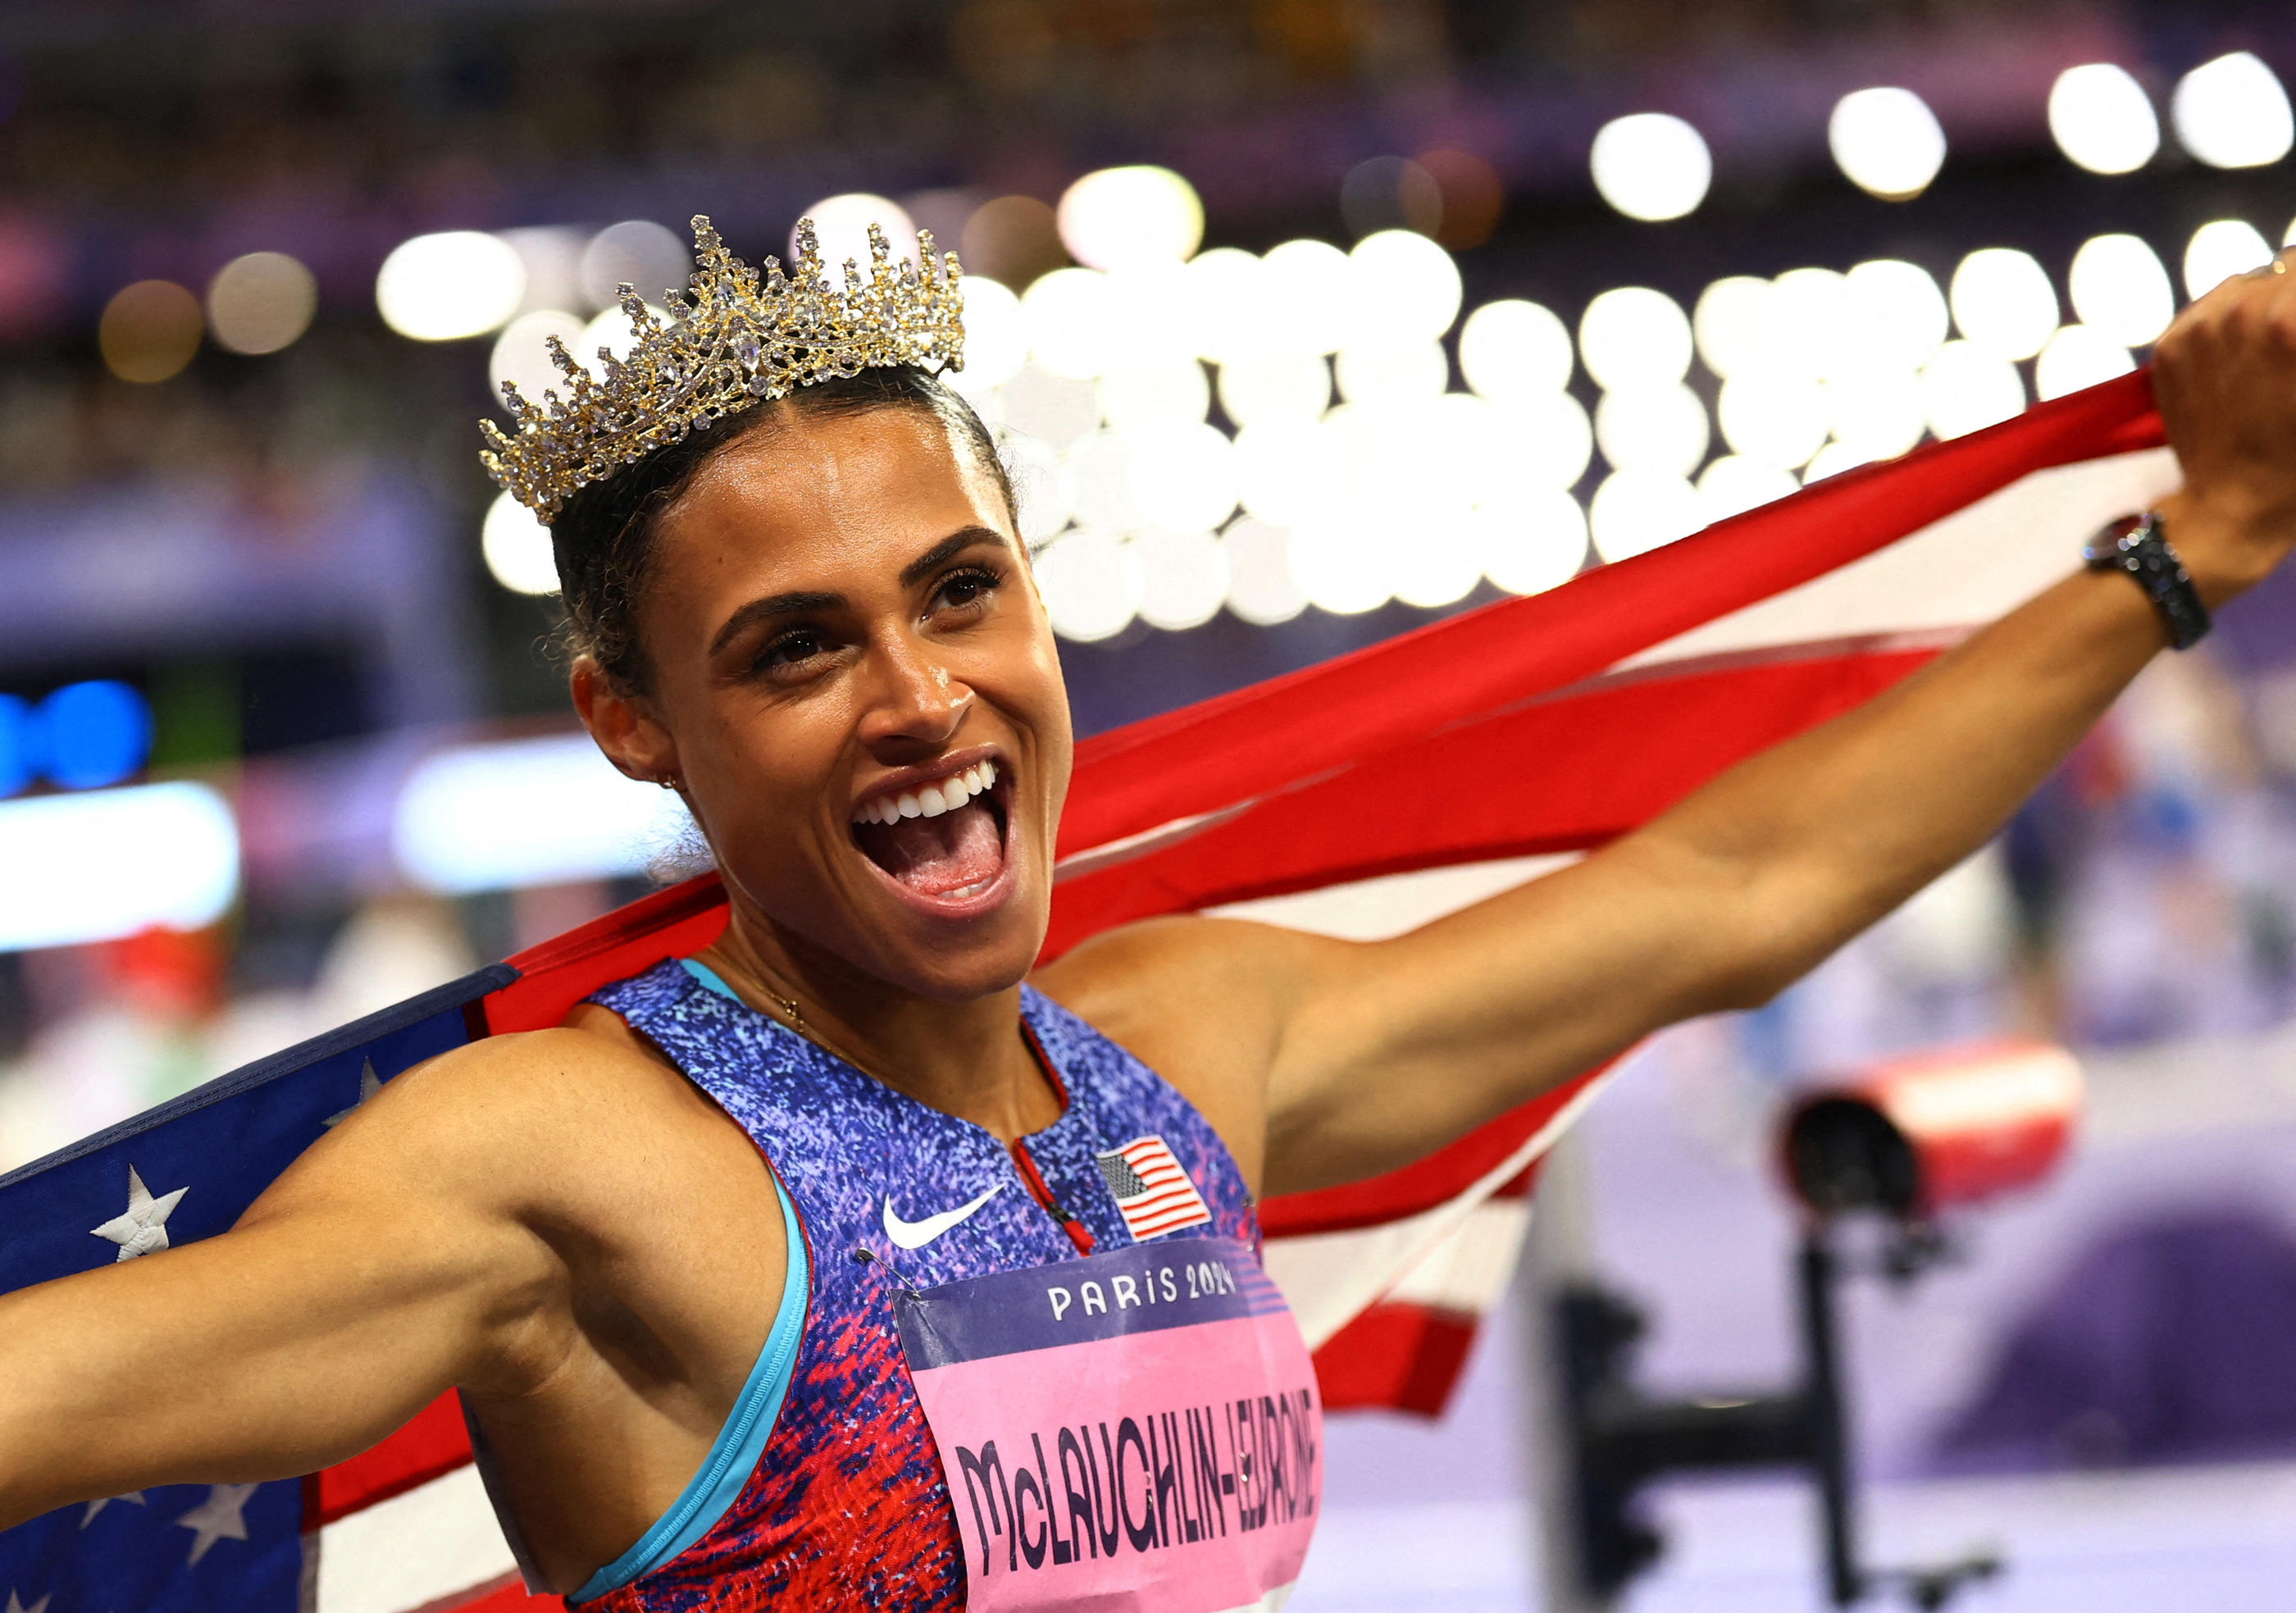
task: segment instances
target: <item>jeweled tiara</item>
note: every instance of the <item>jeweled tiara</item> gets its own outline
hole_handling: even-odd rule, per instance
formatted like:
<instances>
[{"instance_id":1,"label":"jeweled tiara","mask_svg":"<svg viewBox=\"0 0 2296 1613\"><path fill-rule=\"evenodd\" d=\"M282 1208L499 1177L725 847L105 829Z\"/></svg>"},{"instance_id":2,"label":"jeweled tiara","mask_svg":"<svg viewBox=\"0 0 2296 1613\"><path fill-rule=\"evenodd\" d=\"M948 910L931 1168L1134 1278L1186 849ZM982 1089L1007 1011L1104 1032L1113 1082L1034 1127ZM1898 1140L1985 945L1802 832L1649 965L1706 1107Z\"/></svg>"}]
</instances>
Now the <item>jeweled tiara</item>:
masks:
<instances>
[{"instance_id":1,"label":"jeweled tiara","mask_svg":"<svg viewBox=\"0 0 2296 1613\"><path fill-rule=\"evenodd\" d=\"M577 490L713 422L832 377L851 376L866 368L914 364L963 368L961 269L953 252L936 264L931 234L920 230L921 262L892 259L889 242L877 224L869 225L870 266L865 282L853 259L844 263L845 288L832 291L824 274L813 222L799 221L796 259L787 273L769 256L764 275L728 253L706 216L692 218L698 265L686 292L665 292L669 319L662 320L625 282L619 298L637 337L628 356L619 361L601 348L601 381L551 337L547 347L567 385L544 393L546 408L528 402L509 381L501 389L517 423L512 434L482 421L482 461L492 478L546 522Z\"/></svg>"}]
</instances>

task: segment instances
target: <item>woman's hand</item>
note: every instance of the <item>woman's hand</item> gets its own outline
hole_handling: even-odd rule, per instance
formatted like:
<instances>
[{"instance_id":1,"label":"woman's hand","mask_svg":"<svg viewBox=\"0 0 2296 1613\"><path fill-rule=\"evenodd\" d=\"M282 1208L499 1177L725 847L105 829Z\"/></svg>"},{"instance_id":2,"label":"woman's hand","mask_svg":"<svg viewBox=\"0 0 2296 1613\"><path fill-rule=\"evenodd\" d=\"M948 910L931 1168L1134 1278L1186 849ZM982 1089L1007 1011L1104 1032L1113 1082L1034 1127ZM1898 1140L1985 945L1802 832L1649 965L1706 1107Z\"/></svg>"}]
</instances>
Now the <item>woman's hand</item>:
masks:
<instances>
[{"instance_id":1,"label":"woman's hand","mask_svg":"<svg viewBox=\"0 0 2296 1613\"><path fill-rule=\"evenodd\" d=\"M2207 603L2213 608L2264 579L2296 544L2296 267L2285 253L2267 269L2229 280L2185 310L2154 348L2154 393L2185 474L2185 487L2162 504L2165 532Z\"/></svg>"}]
</instances>

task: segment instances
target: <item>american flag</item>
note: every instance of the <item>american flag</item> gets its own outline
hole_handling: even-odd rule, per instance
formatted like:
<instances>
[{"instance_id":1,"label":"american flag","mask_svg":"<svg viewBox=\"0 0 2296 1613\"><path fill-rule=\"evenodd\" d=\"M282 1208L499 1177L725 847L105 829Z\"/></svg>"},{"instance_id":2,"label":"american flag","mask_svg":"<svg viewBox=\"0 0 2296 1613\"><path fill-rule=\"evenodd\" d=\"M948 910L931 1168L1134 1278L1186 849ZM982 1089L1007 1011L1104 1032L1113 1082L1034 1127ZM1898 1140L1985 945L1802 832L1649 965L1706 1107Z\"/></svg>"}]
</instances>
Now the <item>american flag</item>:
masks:
<instances>
[{"instance_id":1,"label":"american flag","mask_svg":"<svg viewBox=\"0 0 2296 1613\"><path fill-rule=\"evenodd\" d=\"M2078 544L2102 520L2159 499L2178 477L2141 373L2044 405L2001 427L1838 478L1652 553L1599 569L1557 590L1467 614L1335 661L1083 743L1064 820L1049 957L1115 924L1174 912L1218 912L1362 940L1396 933L1538 875L1644 822L1733 762L1868 699L2074 566ZM218 1233L333 1119L411 1065L476 1036L550 1026L596 987L709 944L725 924L724 891L709 877L670 888L478 974L251 1067L0 1180L0 1292ZM0 1535L0 1608L16 1613L401 1613L557 1605L523 1593L474 1470L458 1405L449 1394L371 1452L301 1480L167 1486L61 1510ZM1440 1410L1476 1327L1515 1264L1538 1159L1602 1084L1595 1071L1388 1177L1265 1201L1266 1259L1313 1349L1326 1404Z\"/></svg>"},{"instance_id":2,"label":"american flag","mask_svg":"<svg viewBox=\"0 0 2296 1613\"><path fill-rule=\"evenodd\" d=\"M1149 1134L1095 1158L1128 1230L1136 1241L1210 1222L1211 1216L1193 1182L1161 1137Z\"/></svg>"}]
</instances>

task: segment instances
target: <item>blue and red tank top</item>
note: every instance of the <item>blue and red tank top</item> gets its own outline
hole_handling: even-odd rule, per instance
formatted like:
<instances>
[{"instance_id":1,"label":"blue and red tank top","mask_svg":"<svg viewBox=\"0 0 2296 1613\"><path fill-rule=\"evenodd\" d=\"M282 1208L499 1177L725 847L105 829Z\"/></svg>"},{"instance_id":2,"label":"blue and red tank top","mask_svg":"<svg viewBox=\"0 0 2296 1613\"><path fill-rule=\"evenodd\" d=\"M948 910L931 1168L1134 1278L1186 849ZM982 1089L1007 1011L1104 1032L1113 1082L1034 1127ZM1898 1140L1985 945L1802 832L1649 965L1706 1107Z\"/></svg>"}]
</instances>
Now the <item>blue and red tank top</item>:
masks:
<instances>
[{"instance_id":1,"label":"blue and red tank top","mask_svg":"<svg viewBox=\"0 0 2296 1613\"><path fill-rule=\"evenodd\" d=\"M747 1131L772 1168L789 1237L790 1276L767 1344L709 1456L673 1509L627 1553L567 1600L586 1613L831 1607L939 1610L965 1605L966 1582L956 1511L903 1348L895 1310L898 1295L1167 1239L1221 1238L1257 1249L1259 1237L1251 1199L1226 1147L1196 1108L1139 1060L1031 988L1021 989L1021 1027L1063 1102L1059 1119L1007 1148L986 1130L898 1093L742 1003L704 966L672 960L593 995L650 1040Z\"/></svg>"}]
</instances>

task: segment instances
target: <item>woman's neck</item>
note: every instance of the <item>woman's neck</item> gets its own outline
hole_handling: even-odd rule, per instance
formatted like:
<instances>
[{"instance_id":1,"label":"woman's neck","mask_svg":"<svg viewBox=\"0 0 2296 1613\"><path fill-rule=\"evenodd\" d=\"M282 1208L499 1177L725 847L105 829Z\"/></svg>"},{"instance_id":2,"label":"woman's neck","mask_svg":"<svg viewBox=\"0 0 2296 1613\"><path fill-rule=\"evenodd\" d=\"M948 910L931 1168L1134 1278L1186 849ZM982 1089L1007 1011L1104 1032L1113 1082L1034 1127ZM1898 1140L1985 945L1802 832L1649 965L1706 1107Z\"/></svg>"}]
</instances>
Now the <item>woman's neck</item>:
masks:
<instances>
[{"instance_id":1,"label":"woman's neck","mask_svg":"<svg viewBox=\"0 0 2296 1613\"><path fill-rule=\"evenodd\" d=\"M743 913L738 903L721 938L696 955L749 1003L893 1089L952 1116L980 1126L1006 1143L1050 1125L1061 1113L1062 1101L1021 1030L1019 985L957 1003L923 997L866 973L758 916Z\"/></svg>"}]
</instances>

